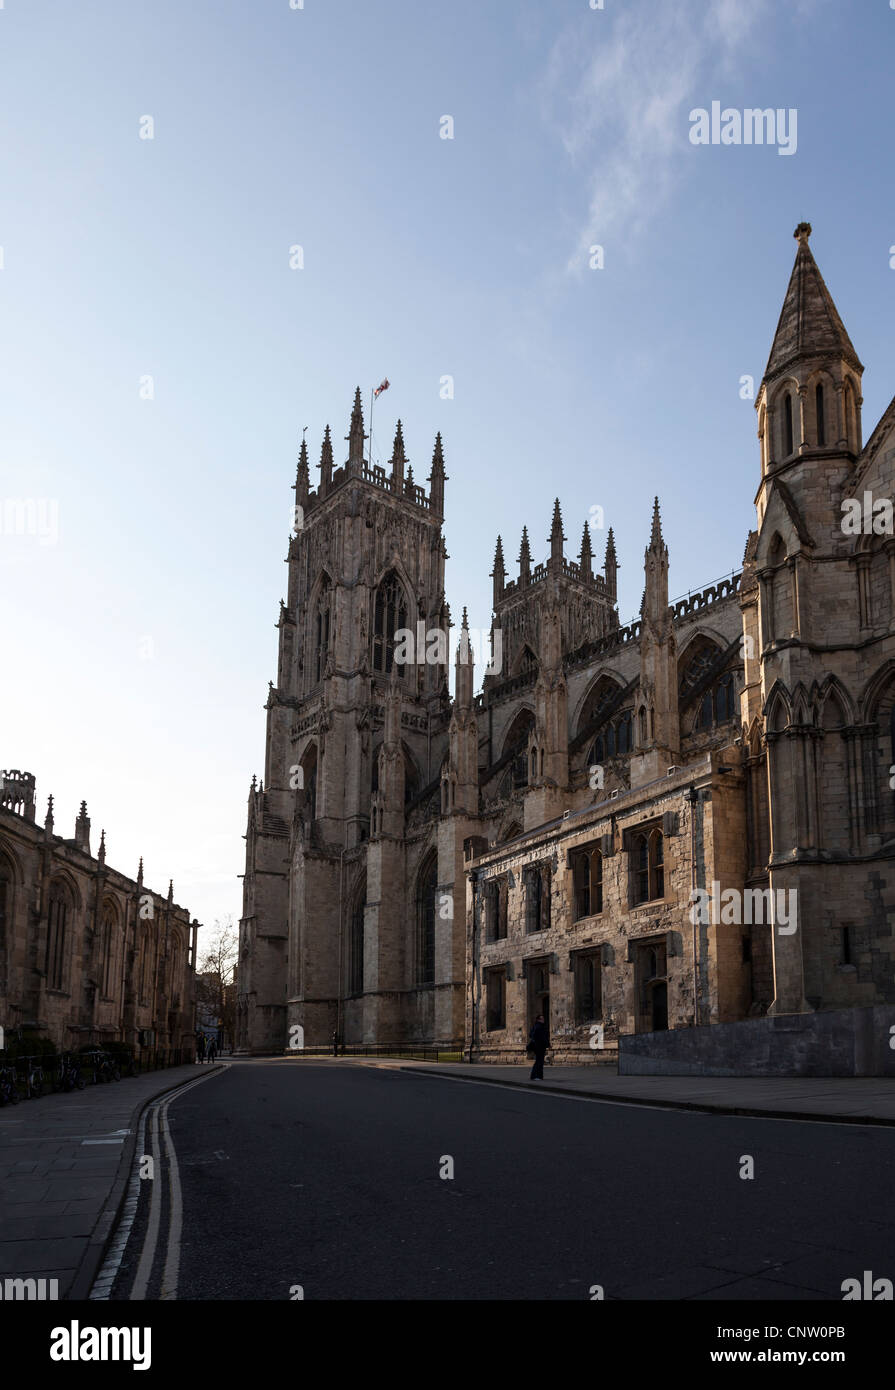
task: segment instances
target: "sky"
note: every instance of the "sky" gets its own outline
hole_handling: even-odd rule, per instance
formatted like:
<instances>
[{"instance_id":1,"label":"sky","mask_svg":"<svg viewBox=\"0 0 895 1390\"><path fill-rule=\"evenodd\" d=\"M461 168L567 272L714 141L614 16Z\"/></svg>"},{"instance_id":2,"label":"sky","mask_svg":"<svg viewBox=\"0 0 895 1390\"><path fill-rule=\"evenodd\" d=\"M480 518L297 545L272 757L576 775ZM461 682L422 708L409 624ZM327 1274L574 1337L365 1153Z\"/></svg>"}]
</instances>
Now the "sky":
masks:
<instances>
[{"instance_id":1,"label":"sky","mask_svg":"<svg viewBox=\"0 0 895 1390\"><path fill-rule=\"evenodd\" d=\"M637 615L654 493L659 495L674 598L740 568L760 468L749 376L758 390L795 254L794 226L812 222L811 246L864 366L864 439L895 393L895 188L889 108L895 25L889 0L605 0L601 9L584 0L103 0L0 0L0 621L0 765L36 775L39 821L53 792L56 832L71 836L80 800L87 799L94 853L104 827L109 864L134 877L142 853L148 887L167 890L205 926L240 913L246 803L252 773L263 773L266 687L274 675L298 444L306 426L314 482L324 426L331 423L340 464L354 391L391 381L374 412L373 460L387 462L398 415L417 481L426 478L438 429L446 453L447 596L456 619L465 603L474 629L490 626L492 560L499 530L512 578L525 523L536 563L546 558L554 497L559 495L570 559L590 518L598 568L610 524L617 538L620 621ZM789 144L694 144L691 111L768 107L785 112Z\"/></svg>"}]
</instances>

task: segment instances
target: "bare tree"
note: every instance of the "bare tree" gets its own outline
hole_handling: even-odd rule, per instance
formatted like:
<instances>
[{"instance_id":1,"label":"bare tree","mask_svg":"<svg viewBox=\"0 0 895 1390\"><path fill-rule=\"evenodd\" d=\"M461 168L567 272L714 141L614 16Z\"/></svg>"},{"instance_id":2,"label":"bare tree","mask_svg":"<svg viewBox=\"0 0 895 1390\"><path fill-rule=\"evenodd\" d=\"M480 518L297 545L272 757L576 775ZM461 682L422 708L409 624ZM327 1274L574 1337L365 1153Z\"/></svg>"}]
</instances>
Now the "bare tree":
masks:
<instances>
[{"instance_id":1,"label":"bare tree","mask_svg":"<svg viewBox=\"0 0 895 1390\"><path fill-rule=\"evenodd\" d=\"M224 919L215 921L210 940L200 953L196 984L199 1011L220 1021L224 1034L232 1041L235 1024L235 997L234 970L238 953L238 936L233 924L232 915L228 914Z\"/></svg>"}]
</instances>

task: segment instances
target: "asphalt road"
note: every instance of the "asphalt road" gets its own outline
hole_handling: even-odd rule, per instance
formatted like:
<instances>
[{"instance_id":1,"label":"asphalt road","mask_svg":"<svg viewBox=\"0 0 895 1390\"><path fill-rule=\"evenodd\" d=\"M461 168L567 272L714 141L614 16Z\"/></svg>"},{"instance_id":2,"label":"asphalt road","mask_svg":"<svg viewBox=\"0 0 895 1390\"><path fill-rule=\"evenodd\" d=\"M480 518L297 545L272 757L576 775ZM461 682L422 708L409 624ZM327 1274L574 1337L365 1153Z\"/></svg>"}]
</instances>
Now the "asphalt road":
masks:
<instances>
[{"instance_id":1,"label":"asphalt road","mask_svg":"<svg viewBox=\"0 0 895 1390\"><path fill-rule=\"evenodd\" d=\"M608 1104L451 1080L391 1068L289 1061L241 1061L170 1103L168 1123L177 1159L183 1211L177 1299L589 1300L599 1285L606 1299L842 1300L842 1281L868 1272L895 1280L895 1212L891 1200L895 1136L891 1129L749 1119ZM147 1231L151 1183L146 1183L113 1298L128 1298ZM167 1194L151 1297L157 1297L171 1203ZM742 1179L746 1155L754 1161L754 1178Z\"/></svg>"}]
</instances>

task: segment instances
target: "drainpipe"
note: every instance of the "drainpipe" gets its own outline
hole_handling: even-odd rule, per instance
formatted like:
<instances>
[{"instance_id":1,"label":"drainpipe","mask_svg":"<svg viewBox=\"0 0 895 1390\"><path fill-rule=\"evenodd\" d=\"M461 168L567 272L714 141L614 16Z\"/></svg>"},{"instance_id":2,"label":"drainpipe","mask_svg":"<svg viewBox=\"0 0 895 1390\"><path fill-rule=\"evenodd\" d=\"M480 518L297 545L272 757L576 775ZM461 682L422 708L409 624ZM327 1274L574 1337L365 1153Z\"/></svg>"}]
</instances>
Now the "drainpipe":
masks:
<instances>
[{"instance_id":1,"label":"drainpipe","mask_svg":"<svg viewBox=\"0 0 895 1390\"><path fill-rule=\"evenodd\" d=\"M691 902L693 946L693 981L694 1027L698 1026L698 960L697 951L698 913L694 911L696 904L694 896L696 889L696 805L698 801L698 793L692 783L684 798L690 805L690 844L691 866Z\"/></svg>"}]
</instances>

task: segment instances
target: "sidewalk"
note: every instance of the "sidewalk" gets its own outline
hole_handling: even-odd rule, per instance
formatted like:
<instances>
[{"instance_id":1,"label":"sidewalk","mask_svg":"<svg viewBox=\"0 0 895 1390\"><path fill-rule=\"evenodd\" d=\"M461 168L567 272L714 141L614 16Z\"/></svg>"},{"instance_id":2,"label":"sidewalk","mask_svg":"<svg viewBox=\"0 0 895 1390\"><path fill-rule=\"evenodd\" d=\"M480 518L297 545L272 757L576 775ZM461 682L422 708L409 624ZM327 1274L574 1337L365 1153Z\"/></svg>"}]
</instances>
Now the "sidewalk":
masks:
<instances>
[{"instance_id":1,"label":"sidewalk","mask_svg":"<svg viewBox=\"0 0 895 1390\"><path fill-rule=\"evenodd\" d=\"M86 1298L126 1185L137 1137L137 1122L140 1111L150 1100L192 1079L217 1069L216 1065L187 1064L108 1084L88 1086L83 1092L53 1094L0 1109L0 1278L56 1278L59 1297Z\"/></svg>"},{"instance_id":2,"label":"sidewalk","mask_svg":"<svg viewBox=\"0 0 895 1390\"><path fill-rule=\"evenodd\" d=\"M505 1065L441 1063L437 1065L396 1061L390 1065L438 1076L469 1081L490 1082L508 1086L629 1103L723 1113L844 1123L895 1125L895 1082L888 1078L799 1078L620 1076L606 1066L546 1066L544 1082L529 1082L530 1064Z\"/></svg>"}]
</instances>

